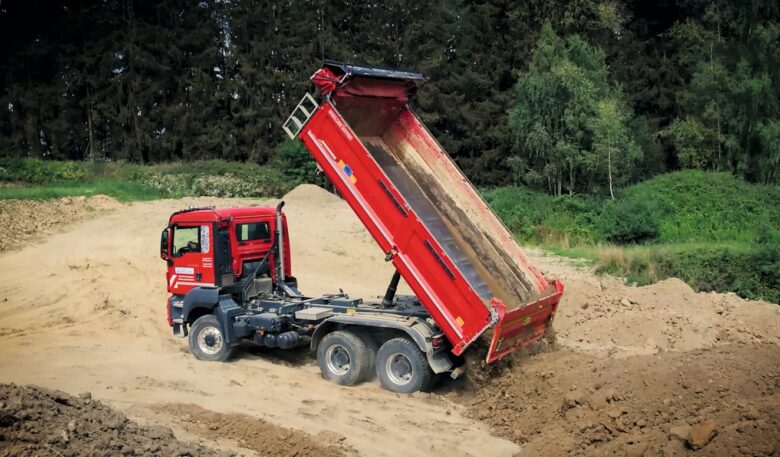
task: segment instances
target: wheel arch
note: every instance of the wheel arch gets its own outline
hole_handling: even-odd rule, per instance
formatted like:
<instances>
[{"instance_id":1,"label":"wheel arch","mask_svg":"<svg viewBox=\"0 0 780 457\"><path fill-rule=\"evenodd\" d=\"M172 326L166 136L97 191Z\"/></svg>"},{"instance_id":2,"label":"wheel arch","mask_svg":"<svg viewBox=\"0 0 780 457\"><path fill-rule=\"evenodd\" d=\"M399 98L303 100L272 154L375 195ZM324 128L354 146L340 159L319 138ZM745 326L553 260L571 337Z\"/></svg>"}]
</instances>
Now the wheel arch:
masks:
<instances>
[{"instance_id":1,"label":"wheel arch","mask_svg":"<svg viewBox=\"0 0 780 457\"><path fill-rule=\"evenodd\" d=\"M369 328L378 328L386 331L390 330L411 338L423 352L429 355L435 353L431 341L431 337L434 333L430 327L419 319L411 323L405 318L398 316L362 316L348 315L340 316L336 315L326 320L317 327L312 335L310 347L312 351L316 350L323 337L333 331L350 327L362 330Z\"/></svg>"},{"instance_id":2,"label":"wheel arch","mask_svg":"<svg viewBox=\"0 0 780 457\"><path fill-rule=\"evenodd\" d=\"M219 289L214 287L196 287L187 292L184 298L182 306L182 317L184 321L191 325L195 320L204 315L213 313L214 308L219 304Z\"/></svg>"}]
</instances>

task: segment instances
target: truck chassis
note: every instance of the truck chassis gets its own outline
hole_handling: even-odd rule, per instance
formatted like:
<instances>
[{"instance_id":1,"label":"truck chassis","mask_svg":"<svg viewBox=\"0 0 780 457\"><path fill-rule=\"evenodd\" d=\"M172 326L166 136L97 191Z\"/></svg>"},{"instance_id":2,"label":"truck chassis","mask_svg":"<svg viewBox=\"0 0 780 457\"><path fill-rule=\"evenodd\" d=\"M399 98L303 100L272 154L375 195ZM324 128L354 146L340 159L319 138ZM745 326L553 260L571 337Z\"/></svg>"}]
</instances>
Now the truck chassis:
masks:
<instances>
[{"instance_id":1,"label":"truck chassis","mask_svg":"<svg viewBox=\"0 0 780 457\"><path fill-rule=\"evenodd\" d=\"M385 389L401 393L408 393L429 388L438 374L451 371L455 365L448 354L450 349L446 338L416 297L395 294L400 275L394 275L383 299L367 302L359 298L351 298L343 292L312 297L305 296L298 290L296 279L282 277L281 230L277 230L273 247L253 271L237 283L223 287L202 286L193 288L185 295L171 295L168 305L175 336L189 337L190 350L200 360L223 361L229 358L234 348L247 341L263 347L286 349L305 346L316 352L323 377L342 385L351 385L371 379L376 374ZM281 214L282 202L277 208L277 227L282 227ZM279 280L271 279L269 259L273 259L273 269Z\"/></svg>"}]
</instances>

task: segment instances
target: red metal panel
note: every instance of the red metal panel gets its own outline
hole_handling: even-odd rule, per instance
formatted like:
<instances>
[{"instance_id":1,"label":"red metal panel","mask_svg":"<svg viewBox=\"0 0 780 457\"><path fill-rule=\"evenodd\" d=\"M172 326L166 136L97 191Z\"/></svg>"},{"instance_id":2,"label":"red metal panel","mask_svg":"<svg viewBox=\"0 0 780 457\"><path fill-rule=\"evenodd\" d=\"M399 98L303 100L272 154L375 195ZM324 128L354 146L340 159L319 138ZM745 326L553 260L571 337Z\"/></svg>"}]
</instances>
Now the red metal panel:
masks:
<instances>
[{"instance_id":1,"label":"red metal panel","mask_svg":"<svg viewBox=\"0 0 780 457\"><path fill-rule=\"evenodd\" d=\"M385 253L390 253L395 266L453 345L453 352L458 355L494 321L493 308L481 300L469 285L432 235L404 201L401 195L333 105L326 101L317 110L298 135L323 170L364 224Z\"/></svg>"},{"instance_id":2,"label":"red metal panel","mask_svg":"<svg viewBox=\"0 0 780 457\"><path fill-rule=\"evenodd\" d=\"M528 345L542 337L551 324L564 289L563 284L557 280L553 281L554 290L548 291L547 295L540 299L523 307L508 311L500 301L494 300L494 306L498 309L499 317L499 323L494 327L491 345L486 360L489 363L500 359L514 351Z\"/></svg>"}]
</instances>

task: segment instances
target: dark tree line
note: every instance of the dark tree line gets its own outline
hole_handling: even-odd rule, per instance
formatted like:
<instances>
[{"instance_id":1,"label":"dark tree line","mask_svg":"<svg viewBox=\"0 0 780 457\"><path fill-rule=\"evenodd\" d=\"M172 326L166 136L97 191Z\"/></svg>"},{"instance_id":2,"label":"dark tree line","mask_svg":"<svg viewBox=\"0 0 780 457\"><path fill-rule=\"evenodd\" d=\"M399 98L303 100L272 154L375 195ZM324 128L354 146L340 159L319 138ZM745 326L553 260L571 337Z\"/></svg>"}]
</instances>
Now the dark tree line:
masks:
<instances>
[{"instance_id":1,"label":"dark tree line","mask_svg":"<svg viewBox=\"0 0 780 457\"><path fill-rule=\"evenodd\" d=\"M431 78L417 101L417 110L468 175L480 185L495 185L517 182L540 187L553 193L602 191L664 171L684 167L731 171L758 183L780 181L780 32L777 1L761 0L548 0L444 1L382 0L366 2L327 0L63 0L5 0L0 3L0 155L65 159L126 160L141 163L218 158L266 163L285 139L279 125L308 87L308 78L324 57L359 63L418 69Z\"/></svg>"}]
</instances>

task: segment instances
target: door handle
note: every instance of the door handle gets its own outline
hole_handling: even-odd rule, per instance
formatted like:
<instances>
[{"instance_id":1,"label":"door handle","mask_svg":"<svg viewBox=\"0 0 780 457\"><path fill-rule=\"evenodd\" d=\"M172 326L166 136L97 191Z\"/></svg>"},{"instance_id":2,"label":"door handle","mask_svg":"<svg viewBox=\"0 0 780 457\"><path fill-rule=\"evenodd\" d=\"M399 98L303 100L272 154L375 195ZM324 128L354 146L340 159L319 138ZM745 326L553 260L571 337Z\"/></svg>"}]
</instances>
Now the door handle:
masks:
<instances>
[{"instance_id":1,"label":"door handle","mask_svg":"<svg viewBox=\"0 0 780 457\"><path fill-rule=\"evenodd\" d=\"M196 273L195 278L198 282L199 281L202 279L202 274L200 273Z\"/></svg>"}]
</instances>

